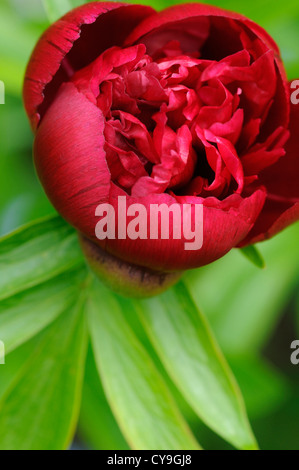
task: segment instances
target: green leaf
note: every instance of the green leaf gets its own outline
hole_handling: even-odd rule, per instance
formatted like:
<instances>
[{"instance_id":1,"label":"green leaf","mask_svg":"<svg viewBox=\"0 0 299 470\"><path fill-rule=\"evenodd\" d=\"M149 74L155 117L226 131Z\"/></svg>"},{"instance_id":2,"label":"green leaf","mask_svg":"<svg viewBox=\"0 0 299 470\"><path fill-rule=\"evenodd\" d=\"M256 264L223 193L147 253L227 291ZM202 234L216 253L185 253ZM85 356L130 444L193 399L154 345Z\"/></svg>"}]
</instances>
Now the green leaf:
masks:
<instances>
[{"instance_id":1,"label":"green leaf","mask_svg":"<svg viewBox=\"0 0 299 470\"><path fill-rule=\"evenodd\" d=\"M82 400L79 421L79 426L78 433L81 439L87 443L88 447L98 450L129 450L127 443L122 435L109 406L102 387L96 367L92 350L90 349L87 358L85 370L85 375Z\"/></svg>"},{"instance_id":2,"label":"green leaf","mask_svg":"<svg viewBox=\"0 0 299 470\"><path fill-rule=\"evenodd\" d=\"M61 17L73 8L73 6L70 0L43 0L44 7L50 21L53 22L60 18Z\"/></svg>"},{"instance_id":3,"label":"green leaf","mask_svg":"<svg viewBox=\"0 0 299 470\"><path fill-rule=\"evenodd\" d=\"M32 355L32 351L35 350L37 344L40 338L40 335L24 344L16 350L15 350L7 356L5 366L0 366L0 401L10 388L17 379L17 378L22 372L24 364L28 361Z\"/></svg>"},{"instance_id":4,"label":"green leaf","mask_svg":"<svg viewBox=\"0 0 299 470\"><path fill-rule=\"evenodd\" d=\"M241 355L253 355L262 350L274 331L284 310L285 305L298 283L299 268L298 261L298 248L299 222L269 241L258 245L267 263L266 270L258 270L235 250L220 260L208 266L186 273L185 282L191 295L199 309L204 312L207 316L217 339L225 354L231 357Z\"/></svg>"},{"instance_id":5,"label":"green leaf","mask_svg":"<svg viewBox=\"0 0 299 470\"><path fill-rule=\"evenodd\" d=\"M20 372L15 378L0 399L0 450L55 450L66 449L70 444L75 431L80 404L87 340L87 330L82 308L84 299L80 299L76 307L55 321L42 335L30 358L24 365L20 362ZM6 368L10 363L10 354L6 359Z\"/></svg>"},{"instance_id":6,"label":"green leaf","mask_svg":"<svg viewBox=\"0 0 299 470\"><path fill-rule=\"evenodd\" d=\"M240 356L229 359L230 365L237 379L243 394L249 415L251 419L256 419L267 416L274 413L291 395L291 387L287 380L284 376L262 357Z\"/></svg>"},{"instance_id":7,"label":"green leaf","mask_svg":"<svg viewBox=\"0 0 299 470\"><path fill-rule=\"evenodd\" d=\"M83 259L77 239L76 232L59 217L51 217L30 224L5 237L0 240L0 271L6 274L1 276L0 281L0 301L11 296L42 283L58 275L83 263Z\"/></svg>"},{"instance_id":8,"label":"green leaf","mask_svg":"<svg viewBox=\"0 0 299 470\"><path fill-rule=\"evenodd\" d=\"M240 252L248 259L257 267L263 269L265 268L265 262L261 254L254 244L240 249Z\"/></svg>"},{"instance_id":9,"label":"green leaf","mask_svg":"<svg viewBox=\"0 0 299 470\"><path fill-rule=\"evenodd\" d=\"M37 334L51 323L60 315L68 311L77 301L78 295L86 278L86 271L81 267L79 270L67 272L45 283L25 291L1 302L0 307L0 339L5 343L6 355Z\"/></svg>"},{"instance_id":10,"label":"green leaf","mask_svg":"<svg viewBox=\"0 0 299 470\"><path fill-rule=\"evenodd\" d=\"M204 317L198 310L182 281L177 286L160 296L152 299L141 301L139 305L140 317L158 354L168 373L188 403L198 415L209 427L238 448L247 449L256 449L256 443L249 425L242 397L240 391L232 373L221 352Z\"/></svg>"},{"instance_id":11,"label":"green leaf","mask_svg":"<svg viewBox=\"0 0 299 470\"><path fill-rule=\"evenodd\" d=\"M164 382L142 345L138 341L125 319L116 296L112 294L95 279L91 289L88 307L89 326L96 362L106 395L123 434L132 448L140 450L185 450L198 449L199 447L194 438Z\"/></svg>"}]
</instances>

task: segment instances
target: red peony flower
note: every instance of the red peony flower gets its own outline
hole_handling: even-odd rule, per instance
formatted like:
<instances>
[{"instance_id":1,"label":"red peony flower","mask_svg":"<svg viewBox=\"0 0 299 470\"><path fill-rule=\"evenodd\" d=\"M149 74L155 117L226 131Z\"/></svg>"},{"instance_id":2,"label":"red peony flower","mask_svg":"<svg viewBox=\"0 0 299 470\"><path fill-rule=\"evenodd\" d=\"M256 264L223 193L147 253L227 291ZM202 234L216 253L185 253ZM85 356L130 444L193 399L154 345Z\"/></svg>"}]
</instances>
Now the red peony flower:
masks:
<instances>
[{"instance_id":1,"label":"red peony flower","mask_svg":"<svg viewBox=\"0 0 299 470\"><path fill-rule=\"evenodd\" d=\"M276 44L263 29L243 16L206 5L194 4L176 6L157 13L149 7L116 3L102 3L94 2L75 9L48 29L37 44L27 68L24 89L25 106L35 134L34 156L38 174L48 196L59 213L80 232L107 252L129 263L161 271L174 271L202 266L221 257L234 247L245 245L268 238L299 218L299 199L296 119L299 115L298 107L293 106L290 125L290 100L288 83ZM115 207L117 217L118 196L126 197L127 207L140 202L148 208L153 204L203 205L203 247L196 251L185 251L184 239L119 239L98 240L95 235L96 209L99 204L109 203Z\"/></svg>"}]
</instances>

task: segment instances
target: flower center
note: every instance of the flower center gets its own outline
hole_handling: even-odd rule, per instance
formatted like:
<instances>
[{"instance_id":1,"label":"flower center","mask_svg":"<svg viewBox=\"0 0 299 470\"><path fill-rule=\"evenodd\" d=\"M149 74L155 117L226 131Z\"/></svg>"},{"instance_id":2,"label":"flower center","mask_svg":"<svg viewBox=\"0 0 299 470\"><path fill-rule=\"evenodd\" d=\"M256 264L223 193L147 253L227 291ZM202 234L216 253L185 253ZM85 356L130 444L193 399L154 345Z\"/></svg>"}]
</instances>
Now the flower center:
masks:
<instances>
[{"instance_id":1,"label":"flower center","mask_svg":"<svg viewBox=\"0 0 299 470\"><path fill-rule=\"evenodd\" d=\"M200 57L200 53L183 54L179 42L174 40L169 42L152 56L148 54L143 43L123 49L114 47L104 52L92 65L92 75L96 88L97 105L105 117L105 148L112 181L133 197L140 197L155 193L167 192L176 195L223 198L235 192L241 194L245 185L255 181L259 171L283 154L282 147L286 139L286 131L281 128L264 135L263 131L276 91L274 54L269 51L256 58L246 48L219 60L210 60ZM260 147L269 156L269 162L260 163Z\"/></svg>"}]
</instances>

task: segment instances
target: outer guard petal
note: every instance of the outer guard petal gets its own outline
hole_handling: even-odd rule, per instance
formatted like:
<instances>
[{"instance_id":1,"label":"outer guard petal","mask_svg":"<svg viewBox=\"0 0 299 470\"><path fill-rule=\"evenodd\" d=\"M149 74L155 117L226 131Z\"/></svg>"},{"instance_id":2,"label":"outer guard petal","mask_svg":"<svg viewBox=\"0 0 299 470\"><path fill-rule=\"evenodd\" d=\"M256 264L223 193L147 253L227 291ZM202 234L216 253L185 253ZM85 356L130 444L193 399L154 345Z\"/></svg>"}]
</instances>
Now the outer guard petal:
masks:
<instances>
[{"instance_id":1,"label":"outer guard petal","mask_svg":"<svg viewBox=\"0 0 299 470\"><path fill-rule=\"evenodd\" d=\"M222 202L212 198L207 199L193 198L175 198L166 194L155 195L139 200L127 198L127 206L136 203L144 204L147 209L149 227L150 204L165 204L169 206L176 203L204 204L203 223L203 247L197 251L185 251L185 245L186 239L174 240L153 240L149 238L145 240L133 240L129 239L123 240L110 240L102 244L98 240L97 243L112 254L129 262L162 271L173 271L190 269L206 265L223 256L239 243L250 230L263 206L265 198L264 190L258 190L251 196L245 199L235 195ZM117 206L117 196L124 195L118 187L112 187L110 203L115 206L116 215L118 215ZM172 233L172 225L169 232Z\"/></svg>"},{"instance_id":2,"label":"outer guard petal","mask_svg":"<svg viewBox=\"0 0 299 470\"><path fill-rule=\"evenodd\" d=\"M46 114L37 131L34 147L34 156L37 173L49 199L60 214L73 226L84 233L88 233L95 229L94 216L97 205L108 201L110 188L110 173L105 159L103 130L104 126L104 119L100 110L87 99L83 94L79 93L73 83L67 83L62 86L56 99Z\"/></svg>"},{"instance_id":3,"label":"outer guard petal","mask_svg":"<svg viewBox=\"0 0 299 470\"><path fill-rule=\"evenodd\" d=\"M142 20L155 12L152 8L138 5L128 5L116 2L93 2L81 6L73 10L49 27L40 39L33 52L26 71L23 94L25 107L33 129L35 131L48 106L52 102L61 83L69 79L75 71L87 65L106 49L114 45L121 45L131 30Z\"/></svg>"}]
</instances>

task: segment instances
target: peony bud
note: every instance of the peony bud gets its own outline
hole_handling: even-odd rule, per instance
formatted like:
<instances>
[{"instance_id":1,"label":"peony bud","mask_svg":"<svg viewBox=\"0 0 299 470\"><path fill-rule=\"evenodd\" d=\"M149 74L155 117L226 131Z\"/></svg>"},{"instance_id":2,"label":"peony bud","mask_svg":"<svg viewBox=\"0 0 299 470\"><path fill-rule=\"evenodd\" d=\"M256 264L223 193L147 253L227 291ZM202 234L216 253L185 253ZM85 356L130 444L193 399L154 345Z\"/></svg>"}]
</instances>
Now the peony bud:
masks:
<instances>
[{"instance_id":1,"label":"peony bud","mask_svg":"<svg viewBox=\"0 0 299 470\"><path fill-rule=\"evenodd\" d=\"M26 72L24 91L25 106L35 135L34 156L37 172L48 196L59 213L84 236L83 250L94 270L103 278L108 277L115 289L124 288L131 293L141 286L142 293L154 292L174 281L176 275L162 274L203 266L223 256L233 248L269 238L299 218L299 167L297 154L298 134L296 127L299 112L293 104L290 123L290 92L277 45L263 29L243 16L210 6L199 4L179 5L158 13L149 7L116 3L93 2L77 8L55 23L46 31L36 46ZM112 206L116 218L113 233L120 232L118 205L120 197L132 211L136 204L143 204L145 211L139 222L146 230L146 236L126 236L96 237L97 207L103 204ZM190 225L203 233L194 250L186 248L187 236L175 236L179 224L169 219L169 237L151 237L149 215L151 207L164 205L170 210L176 203L182 216L184 205L189 205ZM199 226L197 207L202 207L203 225Z\"/></svg>"}]
</instances>

